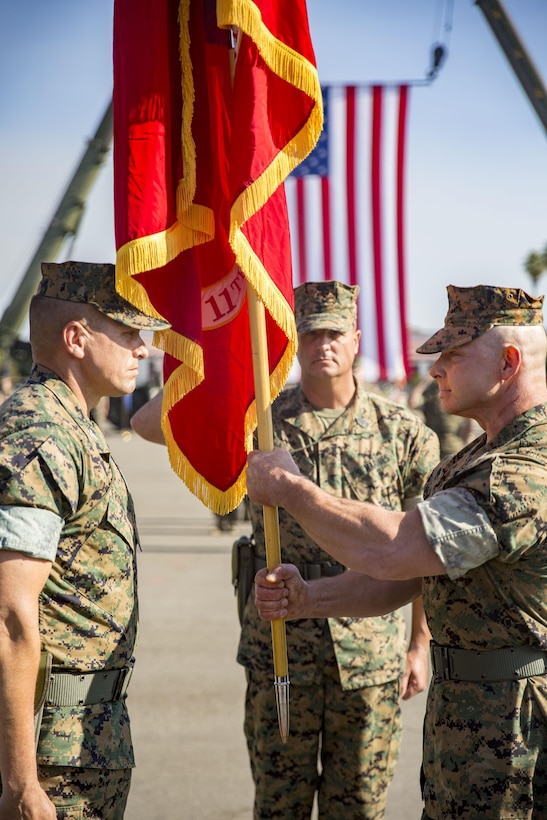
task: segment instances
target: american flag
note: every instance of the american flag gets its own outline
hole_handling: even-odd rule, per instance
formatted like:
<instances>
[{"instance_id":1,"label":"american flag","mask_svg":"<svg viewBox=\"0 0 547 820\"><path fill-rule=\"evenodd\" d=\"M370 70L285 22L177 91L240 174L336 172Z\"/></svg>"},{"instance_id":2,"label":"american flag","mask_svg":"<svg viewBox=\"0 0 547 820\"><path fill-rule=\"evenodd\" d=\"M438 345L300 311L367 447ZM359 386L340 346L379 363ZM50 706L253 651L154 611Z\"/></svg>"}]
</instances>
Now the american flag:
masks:
<instances>
[{"instance_id":1,"label":"american flag","mask_svg":"<svg viewBox=\"0 0 547 820\"><path fill-rule=\"evenodd\" d=\"M361 375L367 382L404 379L410 372L408 351L405 300L405 150L409 87L403 86L323 86L324 129L315 149L296 169L285 182L290 225L295 287L303 282L333 279L360 286L358 309L361 332Z\"/></svg>"}]
</instances>

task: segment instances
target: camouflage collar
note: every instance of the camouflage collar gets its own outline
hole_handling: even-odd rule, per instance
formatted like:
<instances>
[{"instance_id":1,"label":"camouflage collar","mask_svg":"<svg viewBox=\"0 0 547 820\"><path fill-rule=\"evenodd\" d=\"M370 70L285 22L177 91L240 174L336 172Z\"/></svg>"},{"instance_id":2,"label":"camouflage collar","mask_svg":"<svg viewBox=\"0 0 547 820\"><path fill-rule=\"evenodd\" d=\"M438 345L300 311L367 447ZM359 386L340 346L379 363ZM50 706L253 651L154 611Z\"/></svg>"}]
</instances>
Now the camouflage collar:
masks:
<instances>
[{"instance_id":1,"label":"camouflage collar","mask_svg":"<svg viewBox=\"0 0 547 820\"><path fill-rule=\"evenodd\" d=\"M42 365L34 364L26 384L41 384L51 392L64 409L83 431L89 440L105 454L109 454L110 450L101 430L84 412L74 393L66 383L54 372Z\"/></svg>"}]
</instances>

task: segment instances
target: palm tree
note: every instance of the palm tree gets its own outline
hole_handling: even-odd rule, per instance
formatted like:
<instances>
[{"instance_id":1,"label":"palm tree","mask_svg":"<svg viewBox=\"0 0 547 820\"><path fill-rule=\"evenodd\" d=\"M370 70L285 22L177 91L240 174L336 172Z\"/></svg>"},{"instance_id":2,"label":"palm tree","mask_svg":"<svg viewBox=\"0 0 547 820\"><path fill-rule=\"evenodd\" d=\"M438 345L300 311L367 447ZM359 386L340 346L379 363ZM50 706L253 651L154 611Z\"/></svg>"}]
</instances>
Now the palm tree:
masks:
<instances>
[{"instance_id":1,"label":"palm tree","mask_svg":"<svg viewBox=\"0 0 547 820\"><path fill-rule=\"evenodd\" d=\"M542 253L536 252L531 252L525 260L524 267L527 274L531 277L534 288L545 269L547 271L547 244Z\"/></svg>"}]
</instances>

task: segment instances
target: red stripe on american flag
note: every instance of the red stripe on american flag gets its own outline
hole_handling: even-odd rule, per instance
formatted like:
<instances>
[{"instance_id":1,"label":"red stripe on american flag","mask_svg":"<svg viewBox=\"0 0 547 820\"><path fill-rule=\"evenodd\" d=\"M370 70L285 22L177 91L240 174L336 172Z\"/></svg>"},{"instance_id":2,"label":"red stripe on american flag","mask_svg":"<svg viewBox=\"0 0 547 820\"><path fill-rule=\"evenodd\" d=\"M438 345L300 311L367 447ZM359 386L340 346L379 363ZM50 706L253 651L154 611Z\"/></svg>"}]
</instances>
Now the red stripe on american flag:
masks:
<instances>
[{"instance_id":1,"label":"red stripe on american flag","mask_svg":"<svg viewBox=\"0 0 547 820\"><path fill-rule=\"evenodd\" d=\"M324 279L329 280L333 279L332 270L331 226L330 219L330 194L329 179L324 176L321 180L322 224L323 222L323 251Z\"/></svg>"},{"instance_id":2,"label":"red stripe on american flag","mask_svg":"<svg viewBox=\"0 0 547 820\"><path fill-rule=\"evenodd\" d=\"M298 246L299 268L299 285L307 281L307 246L306 242L305 197L305 187L303 178L296 178L297 223Z\"/></svg>"},{"instance_id":3,"label":"red stripe on american flag","mask_svg":"<svg viewBox=\"0 0 547 820\"><path fill-rule=\"evenodd\" d=\"M406 283L404 206L405 198L405 186L406 134L408 103L408 87L403 85L400 89L397 146L397 188L396 197L397 219L397 260L400 324L402 331L401 346L404 366L406 373L410 373L410 364L407 333L406 312Z\"/></svg>"},{"instance_id":4,"label":"red stripe on american flag","mask_svg":"<svg viewBox=\"0 0 547 820\"><path fill-rule=\"evenodd\" d=\"M384 302L383 293L383 275L382 232L381 171L381 141L382 119L382 88L375 85L373 89L372 102L373 109L372 126L371 171L371 201L374 281L374 287L376 302L377 344L379 375L379 379L385 379L387 374L385 330L383 307Z\"/></svg>"},{"instance_id":5,"label":"red stripe on american flag","mask_svg":"<svg viewBox=\"0 0 547 820\"><path fill-rule=\"evenodd\" d=\"M349 284L354 285L358 284L356 209L356 101L356 90L354 86L347 86L346 91L346 188L347 222L348 262Z\"/></svg>"}]
</instances>

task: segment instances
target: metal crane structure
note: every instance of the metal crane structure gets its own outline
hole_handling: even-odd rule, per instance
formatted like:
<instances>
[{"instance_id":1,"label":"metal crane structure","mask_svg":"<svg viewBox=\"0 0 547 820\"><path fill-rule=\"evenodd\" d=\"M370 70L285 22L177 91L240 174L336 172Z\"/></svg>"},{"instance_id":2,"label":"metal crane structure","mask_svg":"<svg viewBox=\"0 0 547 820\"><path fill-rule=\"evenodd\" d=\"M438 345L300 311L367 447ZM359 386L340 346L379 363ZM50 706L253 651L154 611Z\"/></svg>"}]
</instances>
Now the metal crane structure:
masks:
<instances>
[{"instance_id":1,"label":"metal crane structure","mask_svg":"<svg viewBox=\"0 0 547 820\"><path fill-rule=\"evenodd\" d=\"M544 83L515 28L501 0L475 0L475 4L479 7L505 54L515 74L537 114L546 132L547 132L547 94Z\"/></svg>"}]
</instances>

